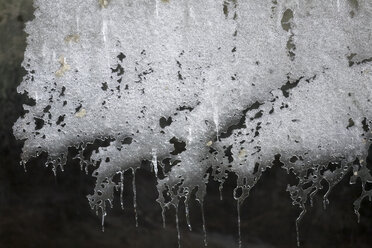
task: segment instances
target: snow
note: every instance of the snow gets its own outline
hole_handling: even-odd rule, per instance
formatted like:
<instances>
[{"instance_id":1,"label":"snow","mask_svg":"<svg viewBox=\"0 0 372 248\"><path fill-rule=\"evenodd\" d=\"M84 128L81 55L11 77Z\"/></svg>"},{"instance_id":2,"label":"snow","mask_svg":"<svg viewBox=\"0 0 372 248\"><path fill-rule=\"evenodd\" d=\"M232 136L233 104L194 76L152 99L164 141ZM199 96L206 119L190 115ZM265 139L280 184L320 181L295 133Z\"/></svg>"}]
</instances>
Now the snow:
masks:
<instances>
[{"instance_id":1,"label":"snow","mask_svg":"<svg viewBox=\"0 0 372 248\"><path fill-rule=\"evenodd\" d=\"M328 181L329 189L323 200L326 207L328 193L346 175L352 173L351 182L362 180L362 194L354 205L357 214L362 199L372 194L364 186L372 180L365 162L370 142L372 55L372 4L369 0L307 1L303 0L267 1L210 0L206 1L186 0L65 1L59 0L35 0L35 19L25 27L29 37L23 65L28 74L18 88L18 93L25 93L37 103L33 106L23 105L27 113L14 124L14 134L18 140L24 140L22 164L44 151L48 153L47 165L51 165L55 173L66 164L69 146L80 148L81 166L97 166L92 176L97 180L93 194L88 196L91 207L101 213L103 222L108 202L112 203L115 189L123 192L124 171L131 170L134 174L144 159L152 162L159 193L158 201L164 211L175 206L177 213L180 199L187 205L192 191L197 187L196 198L202 209L209 175L220 182L222 188L228 172L234 172L238 177L234 196L238 203L238 209L264 171L271 167L275 156L279 154L285 170L298 176L298 184L287 187L293 202L303 210L297 222L297 227L312 198L322 186L321 181ZM84 148L98 139L112 139L110 145L99 149L88 157L82 155ZM175 165L165 172L166 159ZM118 174L122 177L119 183L113 182L113 177Z\"/></svg>"}]
</instances>

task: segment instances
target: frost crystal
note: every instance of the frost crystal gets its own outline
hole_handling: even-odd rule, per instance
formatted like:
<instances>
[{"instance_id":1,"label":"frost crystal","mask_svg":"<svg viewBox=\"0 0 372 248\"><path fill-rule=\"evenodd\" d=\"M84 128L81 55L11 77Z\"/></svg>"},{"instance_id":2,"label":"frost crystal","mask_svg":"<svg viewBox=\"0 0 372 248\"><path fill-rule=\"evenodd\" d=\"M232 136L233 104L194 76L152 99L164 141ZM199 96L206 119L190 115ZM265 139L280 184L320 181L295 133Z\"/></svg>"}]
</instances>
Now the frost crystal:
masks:
<instances>
[{"instance_id":1,"label":"frost crystal","mask_svg":"<svg viewBox=\"0 0 372 248\"><path fill-rule=\"evenodd\" d=\"M303 211L297 220L298 224L312 198L322 187L322 181L328 182L328 191L324 197L324 207L328 202L327 197L332 188L346 175L352 173L351 184L361 179L363 190L354 207L357 214L363 198L372 196L372 191L365 188L372 178L365 162L370 142L372 55L372 2L368 0L282 0L262 1L218 0L208 1L186 0L103 0L66 1L60 0L35 0L35 19L27 25L28 44L23 65L29 73L18 88L18 93L25 93L37 103L33 106L23 105L27 113L14 124L14 133L17 139L24 140L22 159L23 163L45 151L48 155L47 165L52 165L55 172L66 164L68 147L79 147L81 166L96 166L93 175L97 181L93 194L88 196L91 207L101 214L103 222L108 202L112 203L115 190L123 192L124 171L131 170L134 174L143 160L151 161L159 193L158 201L164 211L171 206L176 207L177 217L179 201L185 201L187 217L188 211L187 205L193 190L202 208L209 175L223 184L228 172L234 172L238 177L234 196L238 203L238 213L242 203L265 170L271 167L275 157L280 159L284 169L298 176L298 184L287 188L293 201ZM101 147L86 159L83 155L84 148L98 139L111 139L109 146ZM118 184L113 179L118 173L121 179Z\"/></svg>"}]
</instances>

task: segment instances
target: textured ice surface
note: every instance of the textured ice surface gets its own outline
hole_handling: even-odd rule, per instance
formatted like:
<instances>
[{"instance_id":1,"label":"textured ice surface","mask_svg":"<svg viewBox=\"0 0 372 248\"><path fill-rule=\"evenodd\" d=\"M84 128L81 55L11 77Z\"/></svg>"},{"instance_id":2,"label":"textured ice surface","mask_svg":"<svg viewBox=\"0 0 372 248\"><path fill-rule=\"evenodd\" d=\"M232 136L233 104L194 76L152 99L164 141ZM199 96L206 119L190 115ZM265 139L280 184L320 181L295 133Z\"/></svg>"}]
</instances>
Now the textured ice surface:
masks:
<instances>
[{"instance_id":1,"label":"textured ice surface","mask_svg":"<svg viewBox=\"0 0 372 248\"><path fill-rule=\"evenodd\" d=\"M287 187L293 202L302 209L299 221L324 181L328 181L328 191L323 200L326 207L329 191L347 174L351 175L351 184L360 178L363 188L360 198L355 201L356 214L364 197L372 197L372 191L365 190L365 185L372 182L372 178L365 162L371 137L372 20L372 2L368 0L274 0L270 1L210 0L93 0L75 1L53 0L35 0L35 19L27 25L28 43L23 64L28 74L18 88L18 93L25 93L37 103L33 106L23 105L27 113L14 124L14 133L17 139L24 140L22 159L23 163L44 151L48 154L47 165L51 165L55 172L65 165L69 146L80 148L81 166L96 166L93 175L97 181L93 194L88 196L91 206L104 218L108 204L112 202L115 190L123 191L124 171L139 169L142 160L148 160L152 163L159 193L158 201L164 211L172 206L178 209L179 201L185 201L186 211L191 192L196 189L196 198L202 207L209 175L223 184L228 172L236 172L238 185L234 192L238 209L264 171L272 166L274 158L280 158L284 168L298 177L298 184ZM98 139L110 139L111 143L84 157L84 147ZM117 184L112 178L119 174L121 179Z\"/></svg>"}]
</instances>

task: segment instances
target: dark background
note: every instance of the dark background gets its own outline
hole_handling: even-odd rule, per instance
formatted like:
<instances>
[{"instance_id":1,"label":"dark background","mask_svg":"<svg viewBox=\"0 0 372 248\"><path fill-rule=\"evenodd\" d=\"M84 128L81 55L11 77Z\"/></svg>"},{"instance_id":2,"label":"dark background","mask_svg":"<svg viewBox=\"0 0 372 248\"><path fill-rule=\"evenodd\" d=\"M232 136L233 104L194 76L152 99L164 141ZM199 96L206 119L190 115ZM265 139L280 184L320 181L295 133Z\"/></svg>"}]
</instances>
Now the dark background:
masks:
<instances>
[{"instance_id":1,"label":"dark background","mask_svg":"<svg viewBox=\"0 0 372 248\"><path fill-rule=\"evenodd\" d=\"M113 209L109 209L104 232L101 231L100 220L90 208L86 196L92 192L95 183L93 178L81 171L78 163L70 158L64 172L54 176L50 168L45 168L45 154L29 162L27 174L19 164L22 142L17 142L12 134L12 125L23 112L21 103L29 101L25 96L16 94L16 87L20 83L25 72L20 65L23 59L23 54L26 44L26 35L23 31L24 23L33 18L32 0L0 0L0 247L150 247L177 247L177 234L175 226L175 209L167 211L167 227L162 229L161 210L156 202L157 194L154 175L147 169L139 170L136 177L139 227L135 227L132 196L131 173L125 173L124 211L120 209L117 195ZM277 164L272 169L266 172L254 188L242 208L241 222L243 247L296 247L295 220L300 211L292 205L286 188L288 183L293 184L297 181ZM361 184L349 185L347 176L333 191L329 198L331 203L325 211L322 206L322 194L318 194L315 200L314 207L310 208L300 226L301 247L372 247L372 207L370 202L363 202L361 210L361 221L358 225L353 209L353 202L361 192ZM223 192L223 201L219 200L218 184L212 181L208 185L205 209L209 247L238 247L236 202L232 199L232 191L235 186L235 177L232 173L226 183ZM203 236L200 207L194 199L190 204L192 232L188 231L184 215L184 205L180 206L181 247L203 247Z\"/></svg>"}]
</instances>

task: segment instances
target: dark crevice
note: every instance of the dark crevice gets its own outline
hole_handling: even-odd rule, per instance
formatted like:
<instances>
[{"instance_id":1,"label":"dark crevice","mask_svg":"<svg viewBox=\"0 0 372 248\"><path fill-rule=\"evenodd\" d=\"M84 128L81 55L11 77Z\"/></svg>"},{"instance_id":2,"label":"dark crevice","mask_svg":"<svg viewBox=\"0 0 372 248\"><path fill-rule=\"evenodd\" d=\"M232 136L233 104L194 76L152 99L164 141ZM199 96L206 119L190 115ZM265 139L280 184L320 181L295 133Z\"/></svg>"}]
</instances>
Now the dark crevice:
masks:
<instances>
[{"instance_id":1,"label":"dark crevice","mask_svg":"<svg viewBox=\"0 0 372 248\"><path fill-rule=\"evenodd\" d=\"M282 92L284 97L288 98L289 96L289 90L290 90L296 87L299 83L303 77L303 76L298 79L294 81L290 81L292 80L288 78L288 81L280 88Z\"/></svg>"},{"instance_id":2,"label":"dark crevice","mask_svg":"<svg viewBox=\"0 0 372 248\"><path fill-rule=\"evenodd\" d=\"M172 119L171 117L165 118L166 117L161 117L159 120L159 124L162 129L164 129L166 127L171 125L172 123Z\"/></svg>"},{"instance_id":3,"label":"dark crevice","mask_svg":"<svg viewBox=\"0 0 372 248\"><path fill-rule=\"evenodd\" d=\"M367 118L364 118L361 123L362 123L362 127L364 131L364 132L368 132L369 131L369 127L367 122Z\"/></svg>"},{"instance_id":4,"label":"dark crevice","mask_svg":"<svg viewBox=\"0 0 372 248\"><path fill-rule=\"evenodd\" d=\"M219 137L220 138L226 138L232 135L233 131L239 129L246 128L245 122L246 120L246 113L252 110L257 109L264 103L259 103L257 100L256 102L249 106L249 107L242 111L242 114L240 119L238 123L233 125L229 126L226 132L222 132Z\"/></svg>"},{"instance_id":5,"label":"dark crevice","mask_svg":"<svg viewBox=\"0 0 372 248\"><path fill-rule=\"evenodd\" d=\"M169 141L174 147L174 151L173 151L169 154L176 155L177 155L183 152L184 151L186 151L186 143L184 141L180 140L175 137L174 137Z\"/></svg>"},{"instance_id":6,"label":"dark crevice","mask_svg":"<svg viewBox=\"0 0 372 248\"><path fill-rule=\"evenodd\" d=\"M372 57L364 58L366 59L359 60L353 59L359 54L355 53L350 53L350 54L346 56L348 60L348 64L350 68L351 67L355 65L366 64L364 63L372 62Z\"/></svg>"},{"instance_id":7,"label":"dark crevice","mask_svg":"<svg viewBox=\"0 0 372 248\"><path fill-rule=\"evenodd\" d=\"M352 118L349 118L348 122L348 126L346 128L348 129L354 126L355 124Z\"/></svg>"},{"instance_id":8,"label":"dark crevice","mask_svg":"<svg viewBox=\"0 0 372 248\"><path fill-rule=\"evenodd\" d=\"M134 138L128 137L124 138L121 142L124 146L124 144L129 145L132 143L133 139Z\"/></svg>"},{"instance_id":9,"label":"dark crevice","mask_svg":"<svg viewBox=\"0 0 372 248\"><path fill-rule=\"evenodd\" d=\"M231 145L225 149L224 153L227 158L228 158L228 162L230 163L234 161L233 157L232 154L233 156L231 149L232 151L232 145Z\"/></svg>"},{"instance_id":10,"label":"dark crevice","mask_svg":"<svg viewBox=\"0 0 372 248\"><path fill-rule=\"evenodd\" d=\"M35 124L35 130L40 130L44 125L44 120L40 118L34 118Z\"/></svg>"},{"instance_id":11,"label":"dark crevice","mask_svg":"<svg viewBox=\"0 0 372 248\"><path fill-rule=\"evenodd\" d=\"M65 115L60 115L62 116L59 116L56 122L57 125L59 125L64 121Z\"/></svg>"},{"instance_id":12,"label":"dark crevice","mask_svg":"<svg viewBox=\"0 0 372 248\"><path fill-rule=\"evenodd\" d=\"M127 58L126 57L123 53L120 53L117 57L122 63L123 59Z\"/></svg>"},{"instance_id":13,"label":"dark crevice","mask_svg":"<svg viewBox=\"0 0 372 248\"><path fill-rule=\"evenodd\" d=\"M175 110L179 111L183 111L187 110L191 112L194 108L190 106L181 106Z\"/></svg>"},{"instance_id":14,"label":"dark crevice","mask_svg":"<svg viewBox=\"0 0 372 248\"><path fill-rule=\"evenodd\" d=\"M112 72L113 73L117 73L117 76L120 76L124 74L124 69L119 63L115 69L113 68L111 68Z\"/></svg>"}]
</instances>

